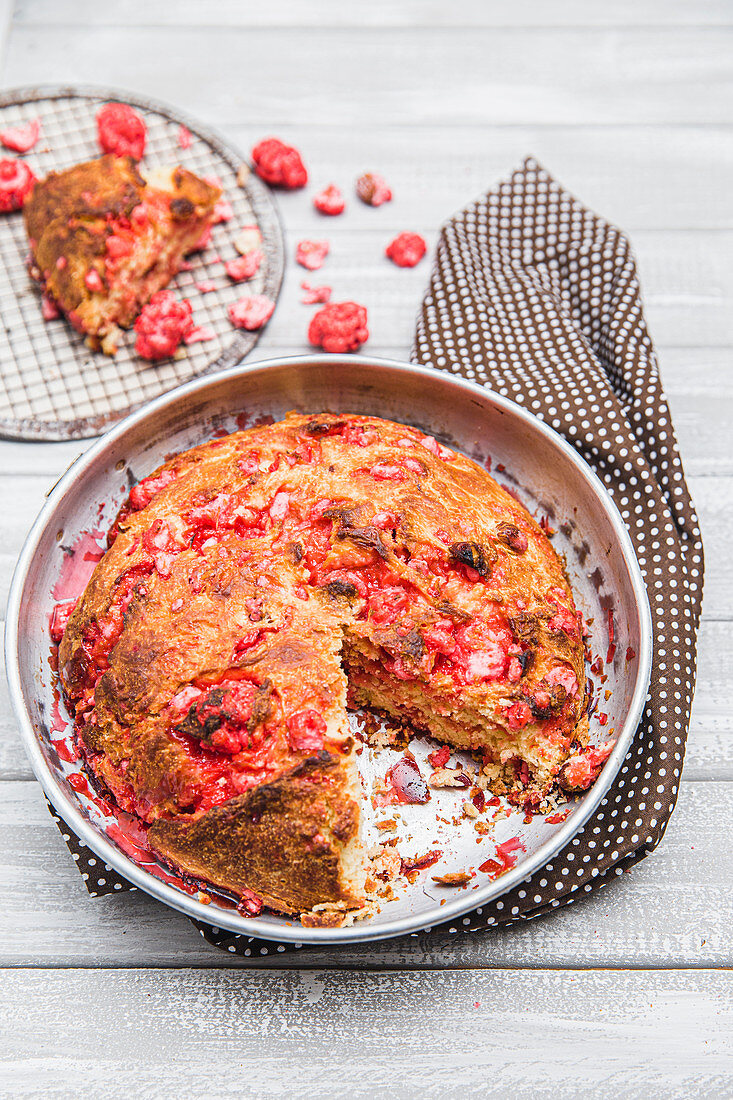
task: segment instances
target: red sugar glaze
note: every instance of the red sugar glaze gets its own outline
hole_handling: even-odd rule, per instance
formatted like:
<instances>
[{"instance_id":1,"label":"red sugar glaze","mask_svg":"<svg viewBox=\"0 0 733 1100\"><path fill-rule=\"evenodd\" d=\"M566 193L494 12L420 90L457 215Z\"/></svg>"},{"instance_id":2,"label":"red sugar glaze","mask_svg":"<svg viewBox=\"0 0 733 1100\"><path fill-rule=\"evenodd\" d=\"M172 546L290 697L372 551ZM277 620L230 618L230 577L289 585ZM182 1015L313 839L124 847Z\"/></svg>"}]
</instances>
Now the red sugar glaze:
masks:
<instances>
[{"instance_id":1,"label":"red sugar glaze","mask_svg":"<svg viewBox=\"0 0 733 1100\"><path fill-rule=\"evenodd\" d=\"M330 246L328 241L324 240L302 240L298 242L296 250L296 262L307 269L312 271L320 268L323 264L329 252Z\"/></svg>"},{"instance_id":2,"label":"red sugar glaze","mask_svg":"<svg viewBox=\"0 0 733 1100\"><path fill-rule=\"evenodd\" d=\"M194 327L190 303L186 300L177 301L172 291L168 290L157 291L143 308L135 322L134 327L136 335L135 352L143 358L151 360L159 360L172 357L188 332Z\"/></svg>"},{"instance_id":3,"label":"red sugar glaze","mask_svg":"<svg viewBox=\"0 0 733 1100\"><path fill-rule=\"evenodd\" d=\"M367 316L366 308L352 301L336 303L330 302L315 314L310 323L308 330L308 340L312 345L322 347L325 352L336 353L357 351L368 339Z\"/></svg>"},{"instance_id":4,"label":"red sugar glaze","mask_svg":"<svg viewBox=\"0 0 733 1100\"><path fill-rule=\"evenodd\" d=\"M92 797L92 792L89 786L87 776L80 772L70 774L67 778L70 786L78 793L80 793L88 797Z\"/></svg>"},{"instance_id":5,"label":"red sugar glaze","mask_svg":"<svg viewBox=\"0 0 733 1100\"><path fill-rule=\"evenodd\" d=\"M427 250L426 242L420 235L408 232L403 232L393 239L387 247L384 253L399 267L414 267L423 257Z\"/></svg>"},{"instance_id":6,"label":"red sugar glaze","mask_svg":"<svg viewBox=\"0 0 733 1100\"><path fill-rule=\"evenodd\" d=\"M64 557L58 578L52 590L54 600L61 601L72 599L76 600L84 590L97 564L106 552L100 547L97 540L104 537L102 531L95 529L80 534L70 548L64 552Z\"/></svg>"},{"instance_id":7,"label":"red sugar glaze","mask_svg":"<svg viewBox=\"0 0 733 1100\"><path fill-rule=\"evenodd\" d=\"M335 184L330 184L314 197L313 202L314 207L322 214L332 216L341 214L345 208L345 200L339 188Z\"/></svg>"},{"instance_id":8,"label":"red sugar glaze","mask_svg":"<svg viewBox=\"0 0 733 1100\"><path fill-rule=\"evenodd\" d=\"M301 303L305 305L326 303L330 300L332 292L332 288L326 285L318 286L311 286L307 281L302 281L300 285L303 292L301 299Z\"/></svg>"},{"instance_id":9,"label":"red sugar glaze","mask_svg":"<svg viewBox=\"0 0 733 1100\"><path fill-rule=\"evenodd\" d=\"M262 327L270 319L275 308L275 302L264 295L244 296L231 304L226 308L229 319L234 326L249 331L254 331Z\"/></svg>"},{"instance_id":10,"label":"red sugar glaze","mask_svg":"<svg viewBox=\"0 0 733 1100\"><path fill-rule=\"evenodd\" d=\"M239 282L251 279L257 272L265 255L262 250L256 249L238 257L224 264L227 276L235 282Z\"/></svg>"}]
</instances>

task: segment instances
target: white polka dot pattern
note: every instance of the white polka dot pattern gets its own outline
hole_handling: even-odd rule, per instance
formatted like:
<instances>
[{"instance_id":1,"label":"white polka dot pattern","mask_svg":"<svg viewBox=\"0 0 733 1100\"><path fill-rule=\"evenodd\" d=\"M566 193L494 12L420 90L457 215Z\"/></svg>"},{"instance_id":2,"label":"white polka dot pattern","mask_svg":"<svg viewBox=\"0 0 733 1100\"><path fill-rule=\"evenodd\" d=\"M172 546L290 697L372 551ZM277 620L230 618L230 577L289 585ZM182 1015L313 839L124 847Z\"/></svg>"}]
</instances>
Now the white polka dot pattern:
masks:
<instances>
[{"instance_id":1,"label":"white polka dot pattern","mask_svg":"<svg viewBox=\"0 0 733 1100\"><path fill-rule=\"evenodd\" d=\"M564 436L601 477L627 523L648 588L654 627L654 667L643 720L619 776L593 818L553 862L518 888L472 915L468 926L476 929L538 915L602 886L654 848L662 836L676 801L695 679L697 631L702 599L703 549L697 520L685 481L654 350L645 322L634 258L626 237L563 190L532 158L507 180L446 224L441 236L431 281L418 322L413 359L482 383L519 403Z\"/></svg>"},{"instance_id":2,"label":"white polka dot pattern","mask_svg":"<svg viewBox=\"0 0 733 1100\"><path fill-rule=\"evenodd\" d=\"M653 347L645 324L634 260L626 237L570 196L531 158L505 182L449 222L442 232L431 281L418 322L413 359L484 384L527 408L569 440L603 480L628 525L649 592L655 633L655 653L650 690L640 728L617 778L595 815L556 859L512 891L459 921L424 930L434 936L483 929L540 915L606 885L659 843L676 801L695 679L696 639L702 597L703 551L697 520L685 481ZM225 951L249 957L300 949L302 945L267 943L194 921L202 936ZM61 821L62 831L93 896L131 887L112 871L90 858Z\"/></svg>"}]
</instances>

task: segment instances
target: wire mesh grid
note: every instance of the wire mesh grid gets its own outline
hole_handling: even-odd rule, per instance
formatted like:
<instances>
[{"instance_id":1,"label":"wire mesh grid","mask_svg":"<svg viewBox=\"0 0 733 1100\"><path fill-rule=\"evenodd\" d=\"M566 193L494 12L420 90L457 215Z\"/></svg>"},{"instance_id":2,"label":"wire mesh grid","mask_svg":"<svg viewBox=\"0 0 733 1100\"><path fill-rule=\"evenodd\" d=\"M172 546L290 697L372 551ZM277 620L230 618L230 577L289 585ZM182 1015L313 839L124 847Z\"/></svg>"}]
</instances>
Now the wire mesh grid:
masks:
<instances>
[{"instance_id":1,"label":"wire mesh grid","mask_svg":"<svg viewBox=\"0 0 733 1100\"><path fill-rule=\"evenodd\" d=\"M21 213L0 217L0 434L12 438L58 440L93 436L135 408L195 376L232 365L253 349L259 334L232 329L226 307L244 294L264 294L275 300L280 288L284 263L283 236L277 212L268 189L251 173L241 187L236 180L243 156L210 131L167 106L109 89L15 89L0 96L0 124L4 128L40 118L42 127L39 143L24 159L39 177L100 155L96 134L96 112L102 104L114 99L129 103L143 116L148 132L144 165L149 168L177 163L202 176L218 176L233 212L231 219L214 227L210 246L190 256L191 270L180 272L169 286L191 303L195 325L211 328L214 338L185 346L183 357L152 364L134 354L134 332L125 333L115 358L91 350L64 319L43 320L40 289L27 272L28 244ZM256 223L262 232L264 259L257 274L245 284L234 285L226 276L223 262L236 257L233 241L240 227ZM189 149L179 146L180 125L189 129L192 140Z\"/></svg>"}]
</instances>

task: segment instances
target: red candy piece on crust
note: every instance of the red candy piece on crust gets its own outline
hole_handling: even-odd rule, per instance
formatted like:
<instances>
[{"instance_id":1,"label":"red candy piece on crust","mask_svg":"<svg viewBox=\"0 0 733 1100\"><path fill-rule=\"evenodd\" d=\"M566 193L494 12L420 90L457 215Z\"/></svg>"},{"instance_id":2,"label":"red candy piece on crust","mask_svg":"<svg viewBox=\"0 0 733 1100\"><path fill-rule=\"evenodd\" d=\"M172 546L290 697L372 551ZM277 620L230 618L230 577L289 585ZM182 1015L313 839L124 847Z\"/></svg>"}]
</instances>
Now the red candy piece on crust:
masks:
<instances>
[{"instance_id":1,"label":"red candy piece on crust","mask_svg":"<svg viewBox=\"0 0 733 1100\"><path fill-rule=\"evenodd\" d=\"M181 149L187 149L191 147L192 143L192 137L191 133L185 125L181 124L178 133L178 144Z\"/></svg>"},{"instance_id":2,"label":"red candy piece on crust","mask_svg":"<svg viewBox=\"0 0 733 1100\"><path fill-rule=\"evenodd\" d=\"M510 705L505 712L508 728L514 731L522 729L532 721L532 713L529 706L526 702L520 701Z\"/></svg>"},{"instance_id":3,"label":"red candy piece on crust","mask_svg":"<svg viewBox=\"0 0 733 1100\"><path fill-rule=\"evenodd\" d=\"M330 248L329 242L324 240L303 240L298 243L296 251L296 259L297 263L311 271L319 269L323 264L329 252Z\"/></svg>"},{"instance_id":4,"label":"red candy piece on crust","mask_svg":"<svg viewBox=\"0 0 733 1100\"><path fill-rule=\"evenodd\" d=\"M98 140L102 152L120 156L129 155L138 160L142 158L145 148L147 133L144 121L129 105L120 103L108 103L99 110L96 117Z\"/></svg>"},{"instance_id":5,"label":"red candy piece on crust","mask_svg":"<svg viewBox=\"0 0 733 1100\"><path fill-rule=\"evenodd\" d=\"M227 312L230 320L236 327L251 331L257 330L269 320L275 308L275 303L265 295L253 295L244 297L229 305Z\"/></svg>"},{"instance_id":6,"label":"red candy piece on crust","mask_svg":"<svg viewBox=\"0 0 733 1100\"><path fill-rule=\"evenodd\" d=\"M423 238L417 234L405 232L398 235L387 247L386 254L397 266L406 267L413 267L422 259L427 250L427 245Z\"/></svg>"},{"instance_id":7,"label":"red candy piece on crust","mask_svg":"<svg viewBox=\"0 0 733 1100\"><path fill-rule=\"evenodd\" d=\"M308 337L310 343L332 353L355 351L368 340L367 317L366 308L351 301L339 303L330 303L316 313L309 324Z\"/></svg>"},{"instance_id":8,"label":"red candy piece on crust","mask_svg":"<svg viewBox=\"0 0 733 1100\"><path fill-rule=\"evenodd\" d=\"M314 197L313 204L318 211L323 214L333 216L341 214L345 208L345 201L339 188L336 185L332 184L325 188Z\"/></svg>"},{"instance_id":9,"label":"red candy piece on crust","mask_svg":"<svg viewBox=\"0 0 733 1100\"><path fill-rule=\"evenodd\" d=\"M306 751L310 752L319 751L323 748L324 737L327 731L326 723L320 713L314 709L307 708L290 716L287 720L288 739L292 748L298 751Z\"/></svg>"},{"instance_id":10,"label":"red candy piece on crust","mask_svg":"<svg viewBox=\"0 0 733 1100\"><path fill-rule=\"evenodd\" d=\"M137 337L134 350L142 357L151 360L158 360L168 358L172 356L186 336L193 328L192 310L188 301L177 301L171 291L165 290L155 294L141 312L136 321L134 327Z\"/></svg>"},{"instance_id":11,"label":"red candy piece on crust","mask_svg":"<svg viewBox=\"0 0 733 1100\"><path fill-rule=\"evenodd\" d=\"M260 250L254 250L235 259L226 263L225 268L227 275L235 282L240 282L252 278L256 273L260 266L263 259L263 252Z\"/></svg>"},{"instance_id":12,"label":"red candy piece on crust","mask_svg":"<svg viewBox=\"0 0 733 1100\"><path fill-rule=\"evenodd\" d=\"M32 149L38 141L40 133L40 120L36 119L26 124L8 128L0 132L0 142L7 149L20 153L25 153Z\"/></svg>"},{"instance_id":13,"label":"red candy piece on crust","mask_svg":"<svg viewBox=\"0 0 733 1100\"><path fill-rule=\"evenodd\" d=\"M36 181L35 175L25 162L12 158L5 158L0 160L0 213L8 213L21 209Z\"/></svg>"},{"instance_id":14,"label":"red candy piece on crust","mask_svg":"<svg viewBox=\"0 0 733 1100\"><path fill-rule=\"evenodd\" d=\"M252 150L252 157L256 172L267 183L287 189L298 189L304 187L308 180L308 174L298 150L275 138L268 138L258 143Z\"/></svg>"}]
</instances>

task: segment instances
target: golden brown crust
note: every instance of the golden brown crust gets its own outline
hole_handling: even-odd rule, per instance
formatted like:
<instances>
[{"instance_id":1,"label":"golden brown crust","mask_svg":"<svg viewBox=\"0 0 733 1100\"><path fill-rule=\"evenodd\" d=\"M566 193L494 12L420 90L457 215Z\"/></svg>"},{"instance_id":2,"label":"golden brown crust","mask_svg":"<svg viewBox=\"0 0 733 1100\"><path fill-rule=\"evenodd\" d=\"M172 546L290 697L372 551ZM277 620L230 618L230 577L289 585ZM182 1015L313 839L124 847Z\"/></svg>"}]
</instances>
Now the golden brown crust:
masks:
<instances>
[{"instance_id":1,"label":"golden brown crust","mask_svg":"<svg viewBox=\"0 0 733 1100\"><path fill-rule=\"evenodd\" d=\"M359 908L363 898L347 889L341 871L341 855L346 844L355 839L358 831L359 807L352 800L338 759L325 753L305 761L283 777L252 790L196 818L182 816L153 823L148 834L151 847L172 865L185 868L189 874L239 895L248 890L256 893L266 905L283 912L302 912L329 901Z\"/></svg>"},{"instance_id":2,"label":"golden brown crust","mask_svg":"<svg viewBox=\"0 0 733 1100\"><path fill-rule=\"evenodd\" d=\"M32 273L76 328L99 340L116 326L128 327L146 301L172 279L186 251L193 248L211 219L220 190L181 167L157 172L146 182L132 157L107 155L60 172L53 172L36 184L24 207L25 224L31 246ZM124 243L110 254L109 239Z\"/></svg>"},{"instance_id":3,"label":"golden brown crust","mask_svg":"<svg viewBox=\"0 0 733 1100\"><path fill-rule=\"evenodd\" d=\"M540 526L486 471L414 429L369 417L290 414L283 422L232 434L175 457L135 488L116 523L114 544L99 564L67 627L58 654L62 683L77 712L77 729L90 766L124 806L148 822L155 849L186 872L232 889L253 889L275 907L301 911L323 902L353 904L358 876L344 871L358 850L354 812L360 794L346 718L347 673L356 697L412 719L444 742L481 750L494 787L528 809L537 809L556 783L573 750L586 742L584 651L580 620L560 561ZM317 815L328 817L327 845L314 854L303 837ZM329 752L327 770L299 771L317 748ZM263 828L237 816L255 804L266 809ZM334 783L325 802L321 779ZM282 845L293 870L282 869Z\"/></svg>"}]
</instances>

